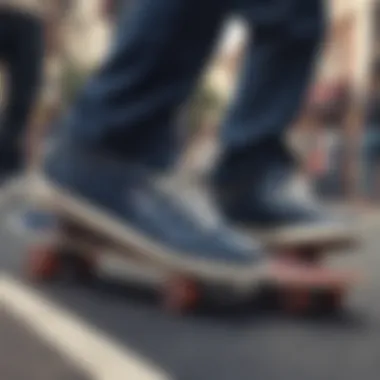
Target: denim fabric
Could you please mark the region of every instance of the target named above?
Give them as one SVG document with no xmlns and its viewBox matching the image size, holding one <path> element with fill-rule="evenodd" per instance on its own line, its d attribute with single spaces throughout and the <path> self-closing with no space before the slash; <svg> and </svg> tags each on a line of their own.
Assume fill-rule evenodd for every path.
<svg viewBox="0 0 380 380">
<path fill-rule="evenodd" d="M 249 29 L 247 47 L 238 90 L 222 128 L 221 139 L 225 151 L 238 151 L 247 146 L 254 146 L 269 138 L 281 139 L 300 107 L 313 67 L 314 58 L 324 31 L 323 0 L 140 0 L 135 2 L 121 14 L 113 43 L 104 64 L 86 86 L 65 122 L 63 134 L 76 144 L 89 147 L 94 150 L 162 167 L 171 163 L 177 156 L 178 139 L 177 116 L 180 108 L 194 88 L 201 72 L 208 61 L 224 23 L 229 16 L 236 14 L 244 19 Z"/>
</svg>

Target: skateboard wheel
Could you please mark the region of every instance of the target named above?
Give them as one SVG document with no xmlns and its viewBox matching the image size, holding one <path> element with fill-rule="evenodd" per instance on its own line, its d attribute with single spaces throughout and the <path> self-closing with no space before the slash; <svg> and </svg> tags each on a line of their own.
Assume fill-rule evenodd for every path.
<svg viewBox="0 0 380 380">
<path fill-rule="evenodd" d="M 58 276 L 60 268 L 59 254 L 55 251 L 53 247 L 45 246 L 47 247 L 34 247 L 29 253 L 27 262 L 26 267 L 27 277 L 34 281 L 48 281 L 52 280 Z"/>
<path fill-rule="evenodd" d="M 177 313 L 181 313 L 188 312 L 194 310 L 198 306 L 200 299 L 200 290 L 197 284 L 193 281 L 188 279 L 179 278 L 175 278 L 166 282 L 162 294 L 162 299 L 163 307 L 167 310 L 171 312 Z"/>
</svg>

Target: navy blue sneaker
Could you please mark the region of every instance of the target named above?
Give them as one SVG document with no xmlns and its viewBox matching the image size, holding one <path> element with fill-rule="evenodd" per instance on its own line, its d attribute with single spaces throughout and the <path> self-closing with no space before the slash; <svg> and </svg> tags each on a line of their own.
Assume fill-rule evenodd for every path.
<svg viewBox="0 0 380 380">
<path fill-rule="evenodd" d="M 276 152 L 267 151 L 268 157 L 263 154 L 260 162 L 253 162 L 247 172 L 233 164 L 223 173 L 226 168 L 221 167 L 214 177 L 215 194 L 220 208 L 227 219 L 236 225 L 255 231 L 264 243 L 279 246 L 289 245 L 296 246 L 306 244 L 339 247 L 345 247 L 354 243 L 357 239 L 354 228 L 340 216 L 333 215 L 323 204 L 316 199 L 312 190 L 306 181 L 295 174 L 295 164 L 290 154 L 278 147 Z"/>
<path fill-rule="evenodd" d="M 266 257 L 260 245 L 244 235 L 229 228 L 210 207 L 208 210 L 195 199 L 184 199 L 184 194 L 178 186 L 174 186 L 167 180 L 141 165 L 120 161 L 70 146 L 61 146 L 52 150 L 46 160 L 44 177 L 50 188 L 56 192 L 55 199 L 59 199 L 60 206 L 79 219 L 87 217 L 86 223 L 91 223 L 103 233 L 118 234 L 117 238 L 121 238 L 141 252 L 161 260 L 165 260 L 178 264 L 179 268 L 184 267 L 207 272 L 211 276 L 215 273 L 227 273 L 237 269 L 236 277 L 241 277 L 243 271 L 252 274 L 254 268 L 260 268 Z"/>
</svg>

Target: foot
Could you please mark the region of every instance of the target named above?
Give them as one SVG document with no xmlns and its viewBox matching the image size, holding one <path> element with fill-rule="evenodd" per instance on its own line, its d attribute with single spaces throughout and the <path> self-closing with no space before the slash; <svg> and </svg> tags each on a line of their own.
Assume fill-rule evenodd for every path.
<svg viewBox="0 0 380 380">
<path fill-rule="evenodd" d="M 246 269 L 257 265 L 265 259 L 265 255 L 259 244 L 234 231 L 217 218 L 206 217 L 203 208 L 200 213 L 195 206 L 181 198 L 182 193 L 145 167 L 92 154 L 71 147 L 55 148 L 46 160 L 45 175 L 47 179 L 55 188 L 62 189 L 83 208 L 84 202 L 97 212 L 93 219 L 106 217 L 111 224 L 117 222 L 127 230 L 133 232 L 128 236 L 139 236 L 137 245 L 141 244 L 140 250 L 148 246 L 165 253 L 166 259 L 173 261 L 181 260 L 192 265 L 206 266 L 212 269 L 219 264 L 220 268 L 232 267 Z"/>
<path fill-rule="evenodd" d="M 251 176 L 247 176 L 236 185 L 233 181 L 229 183 L 216 183 L 216 193 L 222 210 L 229 221 L 256 232 L 266 244 L 281 247 L 287 246 L 294 247 L 314 245 L 335 248 L 351 245 L 356 239 L 353 227 L 343 219 L 331 214 L 314 196 L 307 183 L 294 175 L 294 169 L 285 160 L 271 165 L 267 164 L 258 170 L 252 170 Z"/>
</svg>

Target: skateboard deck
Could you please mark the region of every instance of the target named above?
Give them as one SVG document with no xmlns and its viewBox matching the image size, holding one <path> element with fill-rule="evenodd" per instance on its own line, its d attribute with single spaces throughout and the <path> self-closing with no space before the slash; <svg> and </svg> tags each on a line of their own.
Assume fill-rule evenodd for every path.
<svg viewBox="0 0 380 380">
<path fill-rule="evenodd" d="M 244 267 L 197 260 L 183 253 L 171 252 L 146 238 L 113 217 L 65 191 L 50 184 L 41 177 L 36 177 L 30 189 L 33 201 L 38 203 L 39 207 L 55 214 L 59 221 L 58 225 L 45 241 L 32 246 L 29 251 L 27 263 L 28 276 L 34 280 L 53 280 L 65 274 L 69 274 L 70 278 L 81 281 L 91 279 L 96 270 L 98 260 L 111 251 L 125 261 L 127 265 L 134 266 L 143 272 L 156 274 L 154 284 L 160 292 L 163 305 L 168 309 L 180 311 L 194 308 L 210 295 L 232 300 L 258 298 L 275 299 L 287 310 L 298 313 L 320 308 L 335 310 L 340 307 L 345 293 L 354 282 L 353 274 L 335 271 L 315 263 L 301 259 L 301 255 L 291 263 L 281 260 L 269 266 L 255 265 Z M 304 275 L 300 275 L 301 264 Z"/>
<path fill-rule="evenodd" d="M 330 228 L 327 226 L 322 230 L 317 231 L 314 229 L 298 228 L 280 229 L 271 232 L 255 231 L 253 233 L 265 246 L 276 254 L 300 259 L 308 261 L 317 261 L 323 259 L 326 255 L 342 254 L 352 250 L 358 248 L 358 238 L 355 229 L 346 230 L 343 228 L 339 229 Z"/>
</svg>

